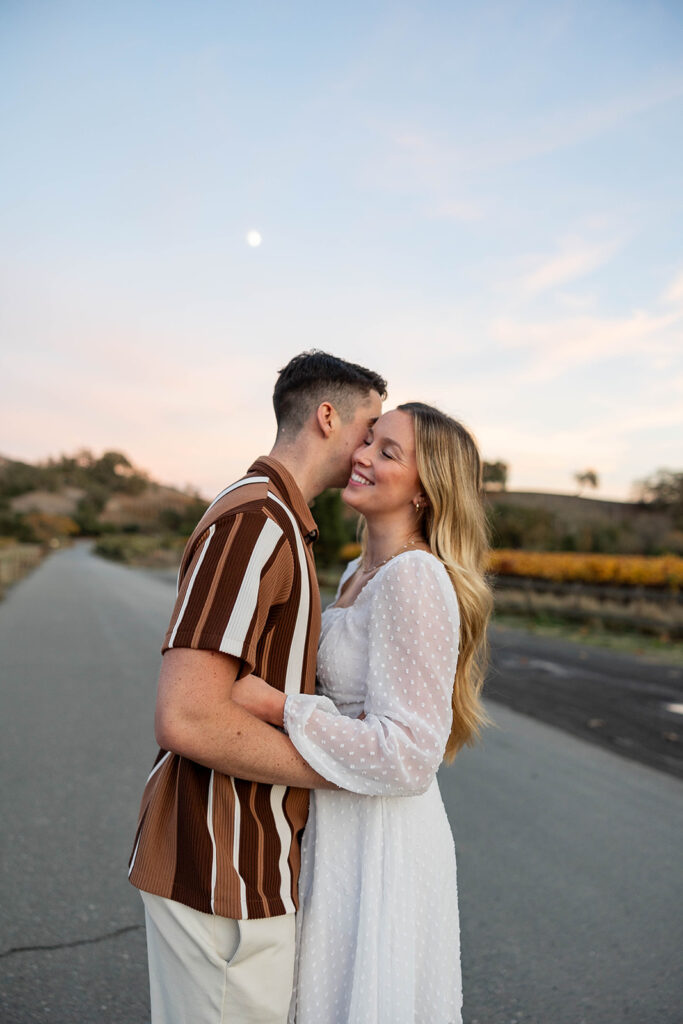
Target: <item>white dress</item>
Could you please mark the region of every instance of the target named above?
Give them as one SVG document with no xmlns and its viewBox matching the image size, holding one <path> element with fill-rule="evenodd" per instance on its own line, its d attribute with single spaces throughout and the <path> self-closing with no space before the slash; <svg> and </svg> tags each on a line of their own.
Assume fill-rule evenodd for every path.
<svg viewBox="0 0 683 1024">
<path fill-rule="evenodd" d="M 378 571 L 348 608 L 327 608 L 323 615 L 317 667 L 319 695 L 289 695 L 285 707 L 285 730 L 308 763 L 346 791 L 312 791 L 309 818 L 303 837 L 294 988 L 289 1024 L 461 1024 L 461 975 L 455 851 L 452 835 L 435 776 L 451 727 L 451 698 L 458 654 L 459 616 L 456 595 L 444 566 L 431 554 L 416 549 L 396 556 Z M 356 560 L 348 566 L 338 589 L 358 565 Z"/>
</svg>

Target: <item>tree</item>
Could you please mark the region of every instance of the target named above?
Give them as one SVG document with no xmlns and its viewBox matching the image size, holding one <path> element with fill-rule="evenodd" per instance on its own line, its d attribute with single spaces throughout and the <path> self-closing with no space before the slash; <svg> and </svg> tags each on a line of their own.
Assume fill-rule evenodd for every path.
<svg viewBox="0 0 683 1024">
<path fill-rule="evenodd" d="M 683 529 L 683 471 L 677 471 L 663 468 L 658 470 L 648 478 L 637 482 L 634 486 L 636 494 L 636 499 L 658 509 L 670 511 L 677 528 Z"/>
<path fill-rule="evenodd" d="M 596 490 L 599 486 L 599 480 L 597 472 L 592 469 L 587 469 L 582 472 L 576 472 L 574 476 L 579 488 L 579 495 L 582 489 L 589 486 Z"/>
<path fill-rule="evenodd" d="M 183 508 L 167 507 L 160 510 L 159 521 L 164 528 L 172 533 L 188 538 L 207 509 L 207 502 L 199 497 Z"/>
<path fill-rule="evenodd" d="M 483 463 L 483 481 L 485 489 L 490 484 L 497 485 L 496 489 L 505 490 L 509 468 L 507 463 L 500 461 L 494 463 L 486 462 Z"/>
<path fill-rule="evenodd" d="M 148 484 L 148 480 L 144 474 L 136 470 L 125 455 L 116 451 L 106 451 L 100 458 L 95 460 L 89 468 L 89 475 L 94 482 L 105 487 L 111 491 L 120 491 L 130 494 L 140 493 Z"/>
<path fill-rule="evenodd" d="M 8 460 L 2 467 L 0 474 L 0 497 L 10 498 L 39 489 L 50 489 L 44 473 L 41 468 L 27 463 L 13 460 Z"/>
<path fill-rule="evenodd" d="M 319 537 L 315 544 L 315 554 L 316 562 L 322 566 L 327 566 L 337 563 L 339 556 L 339 551 L 346 542 L 353 539 L 354 526 L 344 518 L 340 491 L 335 489 L 328 489 L 316 497 L 312 510 L 319 532 Z"/>
<path fill-rule="evenodd" d="M 511 505 L 490 503 L 487 509 L 487 517 L 491 528 L 493 548 L 505 548 L 539 550 L 555 550 L 559 545 L 559 528 L 555 514 L 541 508 L 528 508 Z"/>
<path fill-rule="evenodd" d="M 37 541 L 44 544 L 52 541 L 77 535 L 80 531 L 79 526 L 74 519 L 68 516 L 43 513 L 29 513 L 25 518 Z"/>
</svg>

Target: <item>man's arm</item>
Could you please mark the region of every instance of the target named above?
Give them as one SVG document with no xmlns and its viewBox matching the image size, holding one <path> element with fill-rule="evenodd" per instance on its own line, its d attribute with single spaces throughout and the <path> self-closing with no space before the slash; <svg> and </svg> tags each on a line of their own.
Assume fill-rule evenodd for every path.
<svg viewBox="0 0 683 1024">
<path fill-rule="evenodd" d="M 237 658 L 219 652 L 173 647 L 164 654 L 159 678 L 155 717 L 155 737 L 162 749 L 171 751 L 224 774 L 253 781 L 307 788 L 338 788 L 314 771 L 303 759 L 286 735 L 256 718 L 232 700 L 232 689 L 241 664 Z"/>
</svg>

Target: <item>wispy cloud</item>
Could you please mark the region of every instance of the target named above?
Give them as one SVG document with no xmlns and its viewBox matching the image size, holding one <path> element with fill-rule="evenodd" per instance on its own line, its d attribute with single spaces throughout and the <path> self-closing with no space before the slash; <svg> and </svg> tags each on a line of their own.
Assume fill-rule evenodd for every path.
<svg viewBox="0 0 683 1024">
<path fill-rule="evenodd" d="M 533 358 L 521 374 L 526 381 L 551 379 L 570 369 L 637 352 L 673 358 L 680 354 L 682 341 L 680 331 L 673 331 L 683 320 L 683 311 L 663 314 L 652 313 L 640 310 L 626 317 L 609 318 L 596 316 L 580 316 L 562 320 L 531 323 L 502 318 L 492 325 L 492 334 L 504 349 L 526 350 Z"/>
<path fill-rule="evenodd" d="M 579 238 L 565 240 L 554 255 L 544 260 L 522 278 L 521 287 L 528 294 L 537 294 L 585 276 L 608 262 L 619 247 L 620 242 L 616 240 L 599 243 L 591 243 Z"/>
<path fill-rule="evenodd" d="M 386 194 L 411 194 L 417 197 L 429 219 L 467 223 L 479 221 L 490 214 L 491 200 L 476 194 L 476 189 L 466 184 L 456 171 L 454 154 L 448 142 L 434 139 L 426 132 L 398 129 L 394 132 L 379 122 L 375 130 L 378 137 L 385 140 L 365 170 L 366 181 Z"/>
<path fill-rule="evenodd" d="M 412 166 L 413 172 L 431 178 L 437 169 L 445 175 L 479 172 L 532 159 L 585 143 L 626 122 L 631 118 L 683 97 L 683 78 L 679 75 L 643 85 L 630 93 L 605 99 L 601 102 L 555 110 L 551 115 L 543 114 L 517 125 L 514 134 L 491 133 L 482 141 L 454 143 L 448 138 L 439 138 L 422 130 L 420 126 L 404 126 L 390 134 L 397 159 Z"/>
<path fill-rule="evenodd" d="M 664 300 L 669 303 L 683 304 L 683 271 L 682 269 L 669 285 L 664 294 Z"/>
<path fill-rule="evenodd" d="M 645 113 L 661 105 L 683 97 L 683 78 L 679 77 L 653 83 L 629 94 L 611 98 L 587 107 L 557 111 L 551 116 L 534 119 L 516 135 L 472 148 L 463 153 L 465 160 L 477 169 L 519 162 L 585 143 L 638 115 Z"/>
</svg>

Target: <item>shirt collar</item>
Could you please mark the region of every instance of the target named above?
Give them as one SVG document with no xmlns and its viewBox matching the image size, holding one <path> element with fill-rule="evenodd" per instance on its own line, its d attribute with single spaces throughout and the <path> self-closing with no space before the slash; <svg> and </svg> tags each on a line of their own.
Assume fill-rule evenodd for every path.
<svg viewBox="0 0 683 1024">
<path fill-rule="evenodd" d="M 295 515 L 305 540 L 309 544 L 316 540 L 319 534 L 317 525 L 295 479 L 282 463 L 270 456 L 260 456 L 249 468 L 248 473 L 260 473 L 270 478 Z"/>
</svg>

